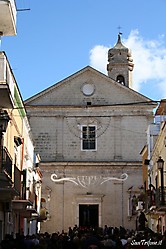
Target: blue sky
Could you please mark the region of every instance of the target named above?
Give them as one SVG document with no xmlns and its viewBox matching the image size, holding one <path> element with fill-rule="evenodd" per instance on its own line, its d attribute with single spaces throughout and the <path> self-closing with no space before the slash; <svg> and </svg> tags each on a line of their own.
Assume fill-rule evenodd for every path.
<svg viewBox="0 0 166 249">
<path fill-rule="evenodd" d="M 107 56 L 107 50 L 117 42 L 118 28 L 121 25 L 122 39 L 124 45 L 131 49 L 134 61 L 133 82 L 134 89 L 154 100 L 159 100 L 166 97 L 166 16 L 166 0 L 80 0 L 49 0 L 45 1 L 37 0 L 16 0 L 17 9 L 30 8 L 30 11 L 18 11 L 17 16 L 17 36 L 13 37 L 2 37 L 1 50 L 5 51 L 7 55 L 23 98 L 26 99 L 67 77 L 88 65 L 89 65 L 106 74 Z"/>
</svg>

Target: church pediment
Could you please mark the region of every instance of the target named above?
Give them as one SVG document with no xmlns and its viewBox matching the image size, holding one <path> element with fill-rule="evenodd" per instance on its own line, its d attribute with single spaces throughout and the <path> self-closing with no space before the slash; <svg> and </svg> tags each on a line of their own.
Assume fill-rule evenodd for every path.
<svg viewBox="0 0 166 249">
<path fill-rule="evenodd" d="M 42 106 L 80 106 L 93 105 L 97 106 L 104 105 L 125 104 L 139 102 L 147 102 L 151 101 L 150 99 L 123 85 L 115 81 L 109 77 L 96 70 L 89 66 L 88 66 L 61 81 L 57 83 L 36 95 L 26 100 L 25 103 L 27 105 Z"/>
</svg>

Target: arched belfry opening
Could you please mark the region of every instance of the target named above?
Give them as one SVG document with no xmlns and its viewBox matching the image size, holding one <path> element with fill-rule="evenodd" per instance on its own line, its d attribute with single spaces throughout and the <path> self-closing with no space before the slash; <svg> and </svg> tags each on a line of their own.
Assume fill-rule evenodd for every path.
<svg viewBox="0 0 166 249">
<path fill-rule="evenodd" d="M 108 62 L 107 66 L 108 76 L 113 79 L 117 82 L 127 87 L 131 87 L 132 89 L 132 73 L 134 65 L 133 63 L 133 59 L 132 59 L 130 50 L 122 44 L 121 37 L 121 33 L 119 33 L 117 42 L 113 48 L 109 49 L 108 54 Z"/>
<path fill-rule="evenodd" d="M 118 75 L 116 79 L 117 82 L 123 85 L 125 85 L 125 79 L 123 75 Z"/>
</svg>

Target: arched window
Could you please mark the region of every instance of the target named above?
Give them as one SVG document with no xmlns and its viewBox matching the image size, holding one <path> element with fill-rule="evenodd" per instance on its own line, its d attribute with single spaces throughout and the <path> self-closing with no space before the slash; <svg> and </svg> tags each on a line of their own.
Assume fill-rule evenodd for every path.
<svg viewBox="0 0 166 249">
<path fill-rule="evenodd" d="M 121 84 L 124 85 L 125 85 L 125 79 L 122 75 L 118 75 L 116 81 Z"/>
</svg>

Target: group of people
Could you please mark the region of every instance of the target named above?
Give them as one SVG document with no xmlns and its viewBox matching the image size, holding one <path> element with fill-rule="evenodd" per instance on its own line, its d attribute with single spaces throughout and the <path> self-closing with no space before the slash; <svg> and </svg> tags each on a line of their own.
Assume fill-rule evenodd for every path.
<svg viewBox="0 0 166 249">
<path fill-rule="evenodd" d="M 136 248 L 138 249 L 143 248 L 147 248 L 151 249 L 160 247 L 161 248 L 166 248 L 166 231 L 164 235 L 163 235 L 152 232 L 150 229 L 146 229 L 143 231 L 126 230 L 125 228 L 121 227 L 109 227 L 105 224 L 104 228 L 84 227 L 78 227 L 75 225 L 72 229 L 70 226 L 67 232 L 62 231 L 61 233 L 57 232 L 51 234 L 47 233 L 47 232 L 30 236 L 30 235 L 25 236 L 17 234 L 16 238 L 13 238 L 12 235 L 6 235 L 4 240 L 2 240 L 0 249 L 125 249 Z"/>
</svg>

